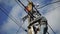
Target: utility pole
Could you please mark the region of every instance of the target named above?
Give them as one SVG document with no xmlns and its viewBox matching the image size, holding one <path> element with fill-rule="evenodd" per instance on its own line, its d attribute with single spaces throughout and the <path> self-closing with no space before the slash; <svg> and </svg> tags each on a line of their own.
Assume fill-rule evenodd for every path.
<svg viewBox="0 0 60 34">
<path fill-rule="evenodd" d="M 28 29 L 28 34 L 34 34 L 33 26 L 29 26 Z M 29 15 L 28 22 L 30 25 L 31 20 L 30 16 Z"/>
<path fill-rule="evenodd" d="M 40 26 L 39 25 L 38 30 L 34 25 L 33 23 L 30 27 L 29 25 L 34 22 L 31 22 L 36 19 L 36 16 L 32 15 L 34 14 L 33 5 L 33 3 L 31 2 L 29 2 L 27 7 L 27 11 L 29 11 L 31 15 L 35 16 L 32 18 L 29 14 L 28 17 L 28 25 L 29 23 L 28 28 L 28 34 L 37 34 L 37 29 L 38 31 Z"/>
<path fill-rule="evenodd" d="M 43 31 L 43 34 L 46 34 L 47 31 L 47 20 L 45 19 L 45 17 L 41 16 L 41 15 L 38 10 L 35 8 L 35 5 L 33 4 L 33 2 L 29 2 L 28 5 L 26 6 L 20 0 L 18 0 L 24 8 L 25 11 L 28 15 L 27 15 L 28 17 L 27 18 L 28 18 L 28 29 L 27 32 L 28 32 L 28 34 L 37 34 L 38 32 L 40 32 L 40 27 L 41 27 L 41 25 L 45 25 L 44 31 Z M 38 26 L 37 28 L 36 26 Z M 36 9 L 34 10 L 34 9 Z M 36 10 L 36 11 L 35 10 Z M 24 18 L 25 19 L 25 18 Z M 36 25 L 36 26 L 35 25 Z"/>
</svg>

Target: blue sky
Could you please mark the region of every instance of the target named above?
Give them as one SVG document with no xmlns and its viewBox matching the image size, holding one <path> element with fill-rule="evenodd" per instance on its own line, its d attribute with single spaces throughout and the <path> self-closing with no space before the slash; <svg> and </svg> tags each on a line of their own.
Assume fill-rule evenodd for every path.
<svg viewBox="0 0 60 34">
<path fill-rule="evenodd" d="M 16 19 L 18 21 L 16 21 L 18 25 L 21 26 L 22 23 L 22 20 L 21 19 L 23 16 L 28 15 L 24 12 L 23 8 L 20 7 L 15 1 L 15 0 L 0 0 L 0 8 L 2 8 L 0 9 L 0 34 L 16 34 L 16 32 L 20 28 L 8 16 L 10 16 L 11 18 L 15 20 Z M 60 8 L 59 8 L 60 5 L 59 5 L 60 3 L 55 3 L 55 4 L 52 4 L 47 6 L 41 9 L 38 9 L 39 11 L 42 15 L 45 16 L 47 19 L 49 24 L 50 24 L 54 31 L 56 32 L 57 34 L 60 34 L 59 32 L 60 32 L 59 24 L 60 24 L 60 21 L 59 20 L 60 20 L 60 18 L 59 18 L 60 16 L 59 16 L 60 10 L 59 10 Z M 32 0 L 36 4 L 38 3 L 40 5 L 40 7 L 55 1 L 58 1 L 58 0 L 37 0 L 35 1 L 35 0 Z M 19 30 L 18 34 L 28 34 L 22 28 Z M 26 23 L 28 21 L 26 20 L 26 22 L 23 24 L 23 28 L 27 29 L 27 27 L 26 27 L 27 25 L 26 25 L 27 23 Z M 25 5 L 27 5 L 27 1 L 26 0 L 22 0 L 23 3 L 25 3 Z M 2 10 L 5 11 L 9 15 L 7 16 L 3 13 Z M 54 33 L 50 29 L 48 30 L 52 34 Z M 1 10 L 1 9 L 3 9 Z M 11 16 L 11 15 L 13 15 Z M 14 19 L 14 18 L 16 18 Z"/>
</svg>

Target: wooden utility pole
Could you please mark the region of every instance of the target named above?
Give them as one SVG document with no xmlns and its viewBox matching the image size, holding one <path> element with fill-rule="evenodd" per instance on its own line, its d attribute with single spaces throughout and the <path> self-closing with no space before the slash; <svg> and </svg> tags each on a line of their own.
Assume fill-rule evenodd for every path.
<svg viewBox="0 0 60 34">
<path fill-rule="evenodd" d="M 48 33 L 49 34 L 47 31 L 48 30 L 48 25 L 53 32 L 54 34 L 56 34 L 51 27 L 47 22 L 46 18 L 43 16 L 41 17 L 42 19 L 39 18 L 38 20 L 37 19 L 34 21 L 34 16 L 33 16 L 33 13 L 34 13 L 32 10 L 34 9 L 32 8 L 34 4 L 33 5 L 30 3 L 30 0 L 27 0 L 30 4 L 27 7 L 20 0 L 16 0 L 21 3 L 21 4 L 25 8 L 25 10 L 27 10 L 27 12 L 25 11 L 28 14 L 28 23 L 29 25 L 32 25 L 28 27 L 28 34 L 37 34 L 41 30 L 37 29 L 38 31 L 34 30 L 35 29 L 34 26 L 33 26 L 37 21 L 40 25 L 44 25 L 45 27 L 44 28 L 43 34 L 45 34 Z M 53 2 L 43 6 L 40 8 L 42 8 L 51 4 L 57 3 L 60 2 L 60 1 Z M 36 11 L 34 11 L 37 12 L 37 14 L 38 16 L 41 15 L 39 12 L 35 7 L 34 8 Z M 27 18 L 27 15 L 24 18 L 23 21 Z M 38 27 L 40 28 L 41 26 Z M 26 29 L 25 31 L 27 31 Z M 18 4 L 20 5 L 19 3 Z M 40 14 L 38 15 L 38 14 Z M 31 22 L 31 21 L 33 21 Z M 36 15 L 36 14 L 35 14 Z M 37 17 L 38 18 L 38 17 Z"/>
<path fill-rule="evenodd" d="M 34 25 L 32 25 L 28 27 L 28 34 L 36 34 L 41 31 L 40 30 L 38 30 L 33 27 Z M 31 20 L 30 16 L 28 19 L 29 26 L 31 24 L 31 21 L 33 21 L 33 20 Z M 40 29 L 40 25 L 38 26 L 38 29 Z M 32 22 L 33 23 L 33 22 Z M 34 30 L 35 29 L 35 30 Z"/>
<path fill-rule="evenodd" d="M 34 34 L 33 26 L 29 26 L 28 29 L 28 34 Z M 28 23 L 29 25 L 32 20 L 30 17 L 30 15 L 28 19 Z"/>
<path fill-rule="evenodd" d="M 38 32 L 40 32 L 40 27 L 41 25 L 45 25 L 46 27 L 44 28 L 44 33 L 43 34 L 46 34 L 47 31 L 47 20 L 45 19 L 45 17 L 41 17 L 41 15 L 38 10 L 35 7 L 33 3 L 33 2 L 29 2 L 28 5 L 26 6 L 20 0 L 18 0 L 25 9 L 25 11 L 28 14 L 28 17 L 27 18 L 28 18 L 28 34 L 37 34 Z M 38 23 L 38 28 L 36 28 L 34 24 L 36 24 L 37 25 L 36 23 Z M 36 9 L 34 10 L 34 9 Z M 34 9 L 33 8 L 34 8 Z M 36 10 L 36 11 L 35 11 Z M 39 18 L 38 17 L 39 17 Z M 40 17 L 41 17 L 41 18 Z M 37 19 L 36 18 L 37 18 Z"/>
</svg>

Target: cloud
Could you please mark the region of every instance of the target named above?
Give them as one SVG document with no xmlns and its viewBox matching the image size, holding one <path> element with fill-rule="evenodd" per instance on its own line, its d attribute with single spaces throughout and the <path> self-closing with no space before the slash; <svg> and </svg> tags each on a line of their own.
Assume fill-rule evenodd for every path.
<svg viewBox="0 0 60 34">
<path fill-rule="evenodd" d="M 13 22 L 9 17 L 6 22 L 3 26 L 3 30 L 7 32 L 9 34 L 11 33 L 12 34 L 14 33 L 15 34 L 18 28 L 19 28 L 16 24 L 15 22 Z M 18 14 L 19 14 L 21 9 L 19 9 L 21 8 L 17 5 L 13 7 L 9 15 L 13 20 L 15 17 L 16 20 L 15 21 L 17 20 L 18 22 L 16 23 L 18 23 L 19 27 L 21 24 L 20 24 L 21 23 L 20 20 Z M 19 22 L 20 22 L 19 24 L 18 21 Z M 11 15 L 12 15 L 12 16 L 11 17 Z"/>
<path fill-rule="evenodd" d="M 60 14 L 59 16 L 60 12 L 60 7 L 56 9 L 51 11 L 52 12 L 48 12 L 45 16 L 47 19 L 49 24 L 57 34 L 59 34 L 60 34 L 59 31 L 60 33 L 60 26 L 59 28 L 60 24 Z M 54 33 L 52 32 L 51 32 L 50 28 L 49 31 L 50 33 Z M 58 32 L 59 33 L 57 33 L 57 32 Z"/>
<path fill-rule="evenodd" d="M 59 22 L 60 19 L 60 15 L 59 17 L 60 12 L 60 8 L 53 10 L 49 12 L 46 14 L 45 15 L 46 19 L 47 17 L 48 22 L 54 30 L 54 31 L 58 31 L 58 34 L 59 34 L 60 29 L 59 31 L 60 28 L 59 25 L 60 23 L 59 24 L 60 20 Z M 11 14 L 14 18 L 12 19 L 16 18 L 19 23 L 18 24 L 19 26 L 23 23 L 21 23 L 20 18 L 24 16 L 25 15 L 27 14 L 25 12 L 21 12 L 25 10 L 21 9 L 21 7 L 17 5 L 15 5 L 12 9 L 9 15 L 10 16 Z M 8 17 L 7 22 L 4 26 L 3 24 L 3 29 L 9 34 L 15 34 L 18 28 L 20 28 L 9 18 Z M 18 33 L 19 34 L 27 34 L 25 33 L 27 32 L 23 31 L 22 27 Z M 26 23 L 22 26 L 25 28 L 26 28 Z M 52 32 L 49 28 L 49 32 L 52 33 Z M 58 5 L 54 6 L 55 7 Z M 48 11 L 49 11 L 49 10 L 48 9 Z"/>
<path fill-rule="evenodd" d="M 21 17 L 22 17 L 27 14 L 24 11 L 17 3 L 15 6 L 13 6 L 12 10 L 10 12 L 9 16 L 11 17 L 12 19 L 14 19 L 14 21 L 13 21 L 8 17 L 7 21 L 5 22 L 5 24 L 3 25 L 2 30 L 8 34 L 16 34 L 16 32 L 20 28 L 17 26 L 17 24 L 20 26 L 21 26 L 22 23 Z M 21 32 L 21 30 L 19 31 L 20 34 L 22 34 L 22 32 L 24 32 L 24 30 L 22 29 L 22 32 Z M 15 22 L 17 22 L 17 24 Z M 14 18 L 16 18 L 14 19 Z M 15 20 L 15 19 L 17 19 Z M 16 20 L 18 20 L 16 21 Z M 7 3 L 8 4 L 8 3 Z M 11 16 L 12 15 L 12 16 Z M 14 21 L 15 21 L 15 22 Z M 18 22 L 17 21 L 18 21 Z"/>
</svg>

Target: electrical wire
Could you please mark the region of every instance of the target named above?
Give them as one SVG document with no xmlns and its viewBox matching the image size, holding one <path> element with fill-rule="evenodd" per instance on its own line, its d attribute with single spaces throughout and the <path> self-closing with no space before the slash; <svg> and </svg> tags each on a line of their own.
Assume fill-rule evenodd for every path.
<svg viewBox="0 0 60 34">
<path fill-rule="evenodd" d="M 60 1 L 55 1 L 57 2 L 50 3 L 45 5 L 39 8 L 41 9 L 49 5 L 60 2 Z M 49 24 L 48 25 L 54 34 L 56 34 Z M 58 8 L 57 6 L 56 8 Z M 59 5 L 59 7 L 60 7 L 60 6 Z"/>
<path fill-rule="evenodd" d="M 40 9 L 41 9 L 49 5 L 60 2 L 60 1 L 56 1 L 56 2 L 49 3 L 39 8 Z M 55 34 L 56 34 L 49 24 L 48 25 L 53 32 Z M 58 8 L 57 6 L 56 8 Z M 60 7 L 60 6 L 59 5 L 59 7 Z"/>
<path fill-rule="evenodd" d="M 48 25 L 54 34 L 56 34 L 49 24 Z"/>
<path fill-rule="evenodd" d="M 57 2 L 50 3 L 45 5 L 41 7 L 40 8 L 40 9 L 51 4 L 53 4 L 59 2 L 60 2 L 60 1 L 55 1 Z M 49 26 L 54 33 L 55 33 L 51 27 Z"/>
<path fill-rule="evenodd" d="M 14 1 L 17 3 L 23 10 L 23 8 L 17 0 Z"/>
<path fill-rule="evenodd" d="M 45 7 L 46 6 L 56 3 L 60 2 L 60 1 L 55 1 L 57 2 L 53 2 L 45 5 L 39 8 L 41 9 Z M 55 34 L 56 34 L 53 29 L 52 29 L 50 25 L 49 26 L 54 33 Z"/>
<path fill-rule="evenodd" d="M 48 25 L 54 34 L 56 34 L 50 25 L 48 23 Z M 58 7 L 57 7 L 54 9 L 52 9 L 54 10 L 60 7 L 59 5 Z M 51 11 L 52 11 L 52 10 L 51 10 Z"/>
<path fill-rule="evenodd" d="M 49 3 L 39 8 L 40 9 L 41 9 L 49 5 L 60 2 L 60 1 L 54 1 L 56 2 Z"/>
<path fill-rule="evenodd" d="M 4 14 L 6 14 L 8 17 L 18 25 L 17 22 L 15 21 L 10 16 L 9 17 L 7 13 L 3 11 L 3 9 L 0 7 L 0 8 Z M 42 8 L 53 3 L 48 4 L 40 8 Z M 57 3 L 57 2 L 54 2 L 54 3 Z M 59 0 L 58 2 L 60 2 Z M 14 19 L 16 20 L 15 18 Z M 6 10 L 4 9 L 4 10 Z M 19 29 L 21 29 L 19 28 Z M 20 26 L 19 26 L 20 27 Z M 53 30 L 53 29 L 52 30 Z"/>
<path fill-rule="evenodd" d="M 0 7 L 0 10 L 2 10 L 2 12 L 7 16 L 15 23 L 19 26 L 19 28 L 22 28 L 24 30 L 27 30 L 21 26 L 25 23 L 23 23 L 20 27 L 17 23 L 19 22 L 15 18 L 13 19 L 13 17 L 11 17 L 12 15 L 11 15 L 10 16 L 7 14 L 7 12 L 5 12 L 5 11 L 8 11 L 2 7 Z M 5 11 L 4 10 L 5 10 Z M 15 20 L 14 20 L 15 19 Z"/>
<path fill-rule="evenodd" d="M 23 8 L 19 3 L 17 0 L 15 0 L 18 5 L 23 9 Z M 23 28 L 26 33 L 28 31 L 26 29 L 22 27 Z M 18 30 L 19 32 L 20 26 L 16 33 L 17 34 Z"/>
<path fill-rule="evenodd" d="M 14 21 L 10 16 L 9 17 L 7 13 L 3 11 L 1 7 L 0 8 L 4 14 L 5 14 L 13 21 L 17 24 L 16 21 Z M 49 26 L 54 33 L 55 33 L 51 27 L 50 24 Z M 17 34 L 17 33 L 20 28 L 20 26 L 16 33 Z M 27 29 L 25 29 L 22 27 L 25 31 Z"/>
</svg>

